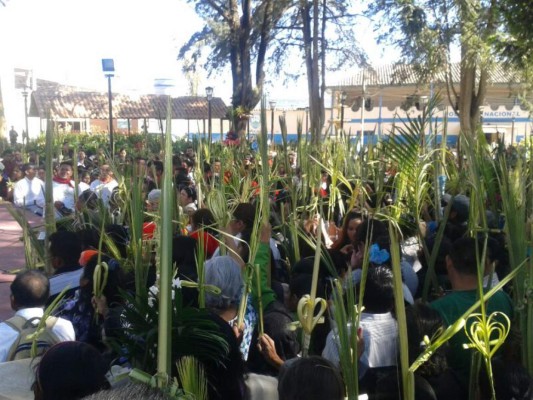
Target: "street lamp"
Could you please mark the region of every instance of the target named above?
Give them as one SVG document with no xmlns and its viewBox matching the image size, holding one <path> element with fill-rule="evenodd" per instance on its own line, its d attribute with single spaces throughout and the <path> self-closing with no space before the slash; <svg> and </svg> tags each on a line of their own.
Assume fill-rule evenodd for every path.
<svg viewBox="0 0 533 400">
<path fill-rule="evenodd" d="M 276 104 L 277 104 L 275 100 L 271 100 L 269 103 L 271 110 L 271 145 L 273 148 L 274 144 L 274 115 Z"/>
<path fill-rule="evenodd" d="M 114 75 L 115 70 L 114 67 L 114 59 L 102 59 L 102 69 L 105 74 L 105 76 L 108 80 L 108 99 L 109 113 L 108 111 L 109 117 L 109 129 L 110 151 L 110 155 L 113 160 L 114 158 L 114 149 L 113 126 L 112 101 L 112 96 L 111 79 Z"/>
<path fill-rule="evenodd" d="M 340 128 L 342 132 L 344 125 L 344 107 L 347 97 L 347 93 L 344 91 L 342 91 L 340 95 L 340 102 L 341 106 L 340 115 Z"/>
<path fill-rule="evenodd" d="M 211 144 L 212 136 L 212 111 L 211 104 L 213 97 L 213 87 L 208 86 L 205 90 L 206 92 L 206 96 L 208 104 L 208 141 L 209 145 Z"/>
<path fill-rule="evenodd" d="M 29 136 L 28 119 L 28 108 L 27 101 L 29 90 L 32 90 L 32 86 L 33 80 L 32 75 L 32 71 L 30 70 L 15 68 L 14 72 L 15 74 L 15 89 L 22 89 L 22 95 L 24 99 L 24 107 L 25 129 L 22 133 L 22 144 L 24 149 L 26 138 L 26 145 Z"/>
</svg>

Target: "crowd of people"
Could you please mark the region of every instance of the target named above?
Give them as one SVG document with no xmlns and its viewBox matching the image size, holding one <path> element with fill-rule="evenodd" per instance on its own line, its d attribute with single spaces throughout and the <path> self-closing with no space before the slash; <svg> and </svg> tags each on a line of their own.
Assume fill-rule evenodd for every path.
<svg viewBox="0 0 533 400">
<path fill-rule="evenodd" d="M 342 349 L 332 299 L 332 282 L 336 279 L 359 293 L 364 283 L 363 303 L 357 333 L 359 389 L 371 399 L 402 399 L 399 369 L 399 346 L 392 266 L 392 242 L 388 225 L 375 216 L 367 203 L 345 213 L 335 213 L 327 230 L 312 217 L 300 222 L 305 232 L 325 235 L 328 257 L 321 258 L 316 296 L 329 300 L 324 321 L 313 330 L 308 357 L 303 357 L 300 331 L 289 328 L 297 319 L 298 302 L 312 290 L 315 251 L 308 241 L 299 241 L 301 259 L 289 264 L 286 250 L 288 240 L 270 226 L 296 186 L 301 185 L 296 152 L 290 151 L 287 165 L 280 163 L 277 173 L 287 177 L 271 191 L 272 221 L 259 223 L 258 206 L 252 202 L 240 202 L 233 207 L 228 225 L 221 227 L 197 189 L 198 170 L 213 190 L 220 190 L 229 173 L 217 158 L 198 166 L 193 146 L 173 157 L 173 171 L 165 171 L 161 158 L 129 157 L 123 148 L 112 163 L 101 153 L 89 159 L 82 149 L 75 156 L 66 145 L 64 158 L 53 167 L 53 200 L 55 216 L 60 219 L 88 209 L 120 212 L 120 202 L 116 200 L 119 185 L 114 175 L 129 169 L 131 176 L 143 178 L 144 240 L 151 240 L 156 234 L 163 175 L 171 172 L 181 213 L 187 217 L 187 226 L 173 237 L 173 260 L 179 280 L 198 281 L 197 248 L 203 252 L 205 284 L 217 287 L 220 292 L 205 292 L 206 319 L 213 323 L 228 349 L 217 359 L 200 359 L 206 371 L 209 399 L 345 399 L 346 393 L 340 362 Z M 111 388 L 107 373 L 113 363 L 130 366 L 128 356 L 109 343 L 117 343 L 133 322 L 125 317 L 128 306 L 124 292 L 135 293 L 134 272 L 123 267 L 131 243 L 127 226 L 109 223 L 102 233 L 99 227 L 84 227 L 76 232 L 60 229 L 49 237 L 53 274 L 48 277 L 35 269 L 19 273 L 10 288 L 14 317 L 0 323 L 0 362 L 30 357 L 31 342 L 23 332 L 36 328 L 44 318 L 46 335 L 36 343 L 42 357 L 36 370 L 35 399 L 166 398 L 164 394 L 145 386 L 121 385 Z M 449 203 L 450 211 L 442 240 L 437 241 L 437 222 L 422 222 L 424 238 L 418 238 L 418 220 L 412 216 L 411 223 L 401 224 L 402 241 L 400 247 L 403 300 L 406 312 L 410 363 L 422 353 L 428 341 L 458 320 L 477 300 L 479 256 L 485 242 L 468 236 L 469 200 L 465 195 L 444 196 L 442 207 Z M 468 339 L 462 329 L 415 372 L 415 399 L 468 399 L 472 355 L 475 350 L 463 348 Z M 0 195 L 13 201 L 15 206 L 38 215 L 45 214 L 44 182 L 38 160 L 23 161 L 19 152 L 5 153 L 1 168 L 14 185 Z M 511 335 L 493 359 L 492 379 L 498 399 L 533 399 L 533 380 L 523 366 Z M 508 259 L 501 232 L 490 235 L 483 275 L 485 288 L 491 288 L 508 273 Z M 422 249 L 422 239 L 431 251 L 438 244 L 435 271 L 441 290 L 432 292 L 428 303 L 420 301 L 429 263 Z M 513 320 L 513 304 L 505 286 L 487 301 L 486 311 Z M 103 293 L 95 293 L 94 270 L 104 261 L 109 269 Z M 153 257 L 146 284 L 151 297 L 159 294 L 157 266 Z M 197 289 L 182 287 L 183 306 L 199 308 Z M 491 387 L 483 367 L 479 377 L 479 399 L 491 398 Z M 324 170 L 318 195 L 327 198 L 332 180 Z M 245 286 L 251 289 L 242 323 L 238 322 Z M 61 294 L 61 299 L 50 317 L 45 318 L 43 310 Z M 252 276 L 252 284 L 246 285 L 248 265 L 259 265 L 259 273 Z M 252 154 L 241 161 L 243 174 L 255 165 Z M 101 233 L 111 240 L 121 257 L 100 240 Z M 256 254 L 250 254 L 249 244 L 258 239 Z M 73 181 L 73 168 L 77 168 L 78 183 Z"/>
</svg>

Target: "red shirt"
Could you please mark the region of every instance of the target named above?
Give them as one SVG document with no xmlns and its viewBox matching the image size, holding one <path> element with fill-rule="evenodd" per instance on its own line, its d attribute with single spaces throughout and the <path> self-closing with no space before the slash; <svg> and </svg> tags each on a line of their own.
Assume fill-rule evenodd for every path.
<svg viewBox="0 0 533 400">
<path fill-rule="evenodd" d="M 219 247 L 219 243 L 216 238 L 213 237 L 213 236 L 206 232 L 201 230 L 198 230 L 190 234 L 190 237 L 194 238 L 198 243 L 199 241 L 199 235 L 201 231 L 203 234 L 204 252 L 206 256 L 206 259 L 211 258 L 216 249 Z"/>
</svg>

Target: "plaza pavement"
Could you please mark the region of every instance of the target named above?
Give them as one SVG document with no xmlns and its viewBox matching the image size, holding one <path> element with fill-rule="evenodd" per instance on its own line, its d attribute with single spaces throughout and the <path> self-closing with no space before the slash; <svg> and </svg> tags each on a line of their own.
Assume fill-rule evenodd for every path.
<svg viewBox="0 0 533 400">
<path fill-rule="evenodd" d="M 10 306 L 10 302 L 9 298 L 10 292 L 9 286 L 15 276 L 8 272 L 25 267 L 25 259 L 23 243 L 21 239 L 23 234 L 20 226 L 13 218 L 7 209 L 8 203 L 4 202 L 0 202 L 0 321 L 9 318 L 13 313 Z M 31 226 L 36 226 L 42 224 L 43 219 L 29 212 L 25 213 Z"/>
</svg>

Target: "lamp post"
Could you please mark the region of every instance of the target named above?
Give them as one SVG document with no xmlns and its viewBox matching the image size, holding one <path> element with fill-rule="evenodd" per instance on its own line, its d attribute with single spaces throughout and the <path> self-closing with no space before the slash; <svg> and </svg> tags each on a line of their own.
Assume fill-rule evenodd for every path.
<svg viewBox="0 0 533 400">
<path fill-rule="evenodd" d="M 274 115 L 276 104 L 277 104 L 276 101 L 272 100 L 269 103 L 271 110 L 271 146 L 274 147 Z"/>
<path fill-rule="evenodd" d="M 212 139 L 212 108 L 211 104 L 213 96 L 213 87 L 208 86 L 205 90 L 206 92 L 206 96 L 208 104 L 208 142 L 210 146 Z"/>
<path fill-rule="evenodd" d="M 109 117 L 109 129 L 110 151 L 110 155 L 113 160 L 114 158 L 114 148 L 113 125 L 112 102 L 112 96 L 111 79 L 114 75 L 115 70 L 114 67 L 114 59 L 102 59 L 102 68 L 106 78 L 108 79 L 108 103 L 109 109 L 108 113 Z"/>
<path fill-rule="evenodd" d="M 28 109 L 27 100 L 29 92 L 32 88 L 33 84 L 32 71 L 30 70 L 15 68 L 15 89 L 22 89 L 22 94 L 24 101 L 24 108 L 25 128 L 22 133 L 22 138 L 23 151 L 25 148 L 25 140 L 27 145 L 27 140 L 29 136 L 28 119 Z"/>
<path fill-rule="evenodd" d="M 347 97 L 347 93 L 344 91 L 342 91 L 340 95 L 340 102 L 341 106 L 340 115 L 340 126 L 341 132 L 344 128 L 344 107 Z"/>
<path fill-rule="evenodd" d="M 25 148 L 25 139 L 26 141 L 26 145 L 29 137 L 28 124 L 28 107 L 27 102 L 28 94 L 27 87 L 25 87 L 22 93 L 24 100 L 24 106 L 25 126 L 25 130 L 22 135 L 22 143 L 24 150 Z"/>
</svg>

